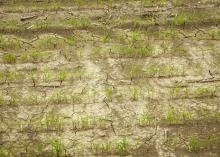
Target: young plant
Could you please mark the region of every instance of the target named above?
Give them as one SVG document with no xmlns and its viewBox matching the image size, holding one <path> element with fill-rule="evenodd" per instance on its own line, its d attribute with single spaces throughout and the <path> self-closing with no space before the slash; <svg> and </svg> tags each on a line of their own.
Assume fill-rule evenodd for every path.
<svg viewBox="0 0 220 157">
<path fill-rule="evenodd" d="M 49 68 L 45 68 L 43 72 L 43 80 L 46 82 L 50 82 L 52 79 L 52 72 Z"/>
<path fill-rule="evenodd" d="M 62 82 L 66 80 L 67 76 L 67 72 L 64 68 L 62 71 L 61 69 L 58 73 L 58 79 L 60 82 L 60 86 L 62 83 Z"/>
<path fill-rule="evenodd" d="M 7 53 L 3 55 L 3 62 L 9 64 L 15 64 L 17 60 L 16 56 L 14 55 L 16 54 L 11 53 Z"/>
<path fill-rule="evenodd" d="M 110 38 L 110 36 L 109 32 L 105 32 L 105 33 L 102 40 L 103 40 L 103 43 L 105 43 L 109 42 Z"/>
<path fill-rule="evenodd" d="M 66 147 L 62 142 L 60 139 L 55 139 L 51 141 L 52 151 L 53 156 L 58 157 L 65 156 L 66 157 L 67 155 L 67 151 Z"/>
<path fill-rule="evenodd" d="M 105 95 L 108 101 L 112 102 L 113 98 L 113 94 L 114 90 L 113 92 L 113 87 L 107 87 L 105 90 Z"/>
<path fill-rule="evenodd" d="M 169 107 L 167 112 L 166 115 L 166 119 L 169 124 L 172 124 L 176 122 L 177 121 L 175 112 L 173 107 Z"/>
<path fill-rule="evenodd" d="M 194 151 L 195 152 L 200 150 L 200 142 L 198 137 L 194 135 L 192 135 L 189 137 L 188 144 L 188 148 L 190 151 Z"/>
<path fill-rule="evenodd" d="M 23 99 L 24 103 L 23 101 L 24 104 L 33 105 L 39 105 L 41 101 L 39 97 L 36 95 L 31 95 L 29 96 L 25 99 Z"/>
<path fill-rule="evenodd" d="M 140 96 L 140 93 L 139 89 L 135 88 L 133 88 L 131 92 L 132 95 L 131 98 L 132 101 L 137 101 Z"/>
<path fill-rule="evenodd" d="M 1 94 L 0 95 L 0 106 L 7 104 L 6 103 L 4 96 Z"/>
<path fill-rule="evenodd" d="M 41 127 L 38 129 L 46 129 L 48 131 L 62 131 L 64 126 L 64 122 L 63 122 L 64 120 L 62 116 L 61 118 L 61 116 L 50 113 L 47 113 L 45 116 L 40 119 L 39 123 L 39 127 Z"/>
<path fill-rule="evenodd" d="M 113 145 L 112 142 L 107 141 L 105 142 L 93 142 L 91 145 L 92 151 L 97 155 L 108 155 L 112 154 L 113 149 Z"/>
<path fill-rule="evenodd" d="M 139 125 L 145 127 L 143 126 L 148 126 L 156 123 L 156 117 L 150 112 L 145 112 L 139 116 L 138 119 L 138 123 Z"/>
<path fill-rule="evenodd" d="M 73 128 L 76 130 L 86 130 L 90 129 L 94 127 L 94 122 L 95 122 L 93 117 L 92 117 L 88 115 L 87 116 L 79 117 L 77 117 L 77 118 L 73 120 Z"/>
<path fill-rule="evenodd" d="M 123 156 L 128 154 L 130 149 L 130 145 L 127 139 L 125 138 L 122 139 L 118 142 L 117 142 L 115 147 L 116 151 L 116 153 Z"/>
<path fill-rule="evenodd" d="M 181 14 L 176 16 L 173 21 L 174 25 L 184 25 L 188 22 L 192 21 L 193 19 L 193 14 L 189 13 L 183 13 Z"/>
<path fill-rule="evenodd" d="M 55 104 L 65 104 L 69 103 L 69 97 L 65 92 L 61 91 L 56 91 L 51 95 L 50 100 L 51 102 Z"/>
</svg>

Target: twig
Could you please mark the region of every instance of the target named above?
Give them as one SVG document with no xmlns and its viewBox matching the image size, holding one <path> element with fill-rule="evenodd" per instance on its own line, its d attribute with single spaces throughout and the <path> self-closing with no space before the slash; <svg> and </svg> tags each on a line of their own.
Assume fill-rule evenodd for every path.
<svg viewBox="0 0 220 157">
<path fill-rule="evenodd" d="M 37 17 L 37 15 L 33 15 L 31 16 L 27 16 L 23 17 L 22 16 L 20 20 L 23 21 L 30 20 Z"/>
</svg>

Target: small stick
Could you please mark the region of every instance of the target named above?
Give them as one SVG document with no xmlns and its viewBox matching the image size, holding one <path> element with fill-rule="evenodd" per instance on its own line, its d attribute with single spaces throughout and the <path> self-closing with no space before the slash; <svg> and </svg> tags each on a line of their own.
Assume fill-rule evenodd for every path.
<svg viewBox="0 0 220 157">
<path fill-rule="evenodd" d="M 35 15 L 31 16 L 21 17 L 21 19 L 19 20 L 23 21 L 30 20 L 37 17 L 37 15 Z"/>
</svg>

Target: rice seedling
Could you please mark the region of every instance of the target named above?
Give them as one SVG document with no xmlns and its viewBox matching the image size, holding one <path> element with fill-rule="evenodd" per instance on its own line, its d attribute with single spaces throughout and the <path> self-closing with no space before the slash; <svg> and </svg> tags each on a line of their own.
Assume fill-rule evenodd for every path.
<svg viewBox="0 0 220 157">
<path fill-rule="evenodd" d="M 177 37 L 179 33 L 177 29 L 173 28 L 170 28 L 159 32 L 159 37 L 160 35 L 162 39 L 168 39 Z"/>
<path fill-rule="evenodd" d="M 7 26 L 7 29 L 14 30 L 12 29 L 17 29 L 21 28 L 18 26 L 19 22 L 20 21 L 13 19 L 11 19 L 7 21 L 5 27 Z"/>
<path fill-rule="evenodd" d="M 77 93 L 72 93 L 70 97 L 72 98 L 70 98 L 72 103 L 74 104 L 77 103 L 82 103 L 83 99 L 82 101 L 82 95 Z"/>
<path fill-rule="evenodd" d="M 215 134 L 208 134 L 202 135 L 200 136 L 194 133 L 188 133 L 190 134 L 186 137 L 181 137 L 181 135 L 177 136 L 176 134 L 175 136 L 173 135 L 168 138 L 167 144 L 176 149 L 183 148 L 183 144 L 185 148 L 185 149 L 190 152 L 194 153 L 203 151 L 212 150 L 216 150 L 214 149 L 218 148 L 219 142 L 218 143 L 219 137 L 219 136 Z"/>
<path fill-rule="evenodd" d="M 200 147 L 200 143 L 198 137 L 194 135 L 192 135 L 191 137 L 190 135 L 188 142 L 189 142 L 188 145 L 189 148 L 187 148 L 191 151 L 199 151 Z"/>
<path fill-rule="evenodd" d="M 96 122 L 96 126 L 100 129 L 103 129 L 104 130 L 108 129 L 109 125 L 110 122 L 104 118 L 96 118 L 95 122 L 96 120 L 95 124 Z"/>
<path fill-rule="evenodd" d="M 167 112 L 166 115 L 166 120 L 167 120 L 169 124 L 175 123 L 177 120 L 175 114 L 174 108 L 172 107 L 170 107 Z"/>
<path fill-rule="evenodd" d="M 143 77 L 143 73 L 141 65 L 134 63 L 133 64 L 129 66 L 129 76 L 131 81 L 136 78 L 140 78 Z"/>
<path fill-rule="evenodd" d="M 38 105 L 42 102 L 41 98 L 37 95 L 31 95 L 22 99 L 23 103 L 23 104 L 34 105 Z"/>
<path fill-rule="evenodd" d="M 2 35 L 0 43 L 0 48 L 1 48 L 6 51 L 10 51 L 9 50 L 14 52 L 15 48 L 16 50 L 15 52 L 22 47 L 22 45 L 21 41 L 16 38 L 12 36 L 10 36 Z"/>
<path fill-rule="evenodd" d="M 45 35 L 39 39 L 35 42 L 36 47 L 43 49 L 45 52 L 45 49 L 54 49 L 59 47 L 57 46 L 60 46 L 64 44 L 64 39 L 58 36 L 54 35 Z"/>
<path fill-rule="evenodd" d="M 203 86 L 205 87 L 198 87 L 194 89 L 193 88 L 193 92 L 195 96 L 193 97 L 214 97 L 216 94 L 217 90 L 216 86 L 205 86 L 207 87 Z"/>
<path fill-rule="evenodd" d="M 72 124 L 73 122 L 73 126 L 74 130 L 86 130 L 94 128 L 95 122 L 95 121 L 94 117 L 92 117 L 88 115 L 85 116 L 77 117 L 73 120 Z"/>
<path fill-rule="evenodd" d="M 94 153 L 94 154 L 99 155 L 116 155 L 125 156 L 129 154 L 130 149 L 131 145 L 129 141 L 128 141 L 125 136 L 124 138 L 116 139 L 115 139 L 111 141 L 96 141 L 92 143 L 91 144 L 91 148 Z"/>
<path fill-rule="evenodd" d="M 68 94 L 63 91 L 54 91 L 49 99 L 49 101 L 55 104 L 65 104 L 69 102 L 69 98 L 70 99 Z"/>
<path fill-rule="evenodd" d="M 143 112 L 137 119 L 138 119 L 138 125 L 142 126 L 142 127 L 156 124 L 156 118 L 151 112 L 147 111 Z"/>
<path fill-rule="evenodd" d="M 21 62 L 23 63 L 27 63 L 30 59 L 28 53 L 22 53 L 20 57 Z"/>
<path fill-rule="evenodd" d="M 3 59 L 2 57 L 4 63 L 11 64 L 15 64 L 17 60 L 17 58 L 15 54 L 11 53 L 7 53 L 3 55 Z"/>
<path fill-rule="evenodd" d="M 76 43 L 78 42 L 78 37 L 73 35 L 72 36 L 68 36 L 65 40 L 65 42 L 66 42 L 70 45 L 72 46 L 77 44 Z"/>
<path fill-rule="evenodd" d="M 140 96 L 140 90 L 137 88 L 133 88 L 131 92 L 131 100 L 134 101 L 138 101 L 138 100 Z"/>
<path fill-rule="evenodd" d="M 208 30 L 208 34 L 211 38 L 212 39 L 214 40 L 219 38 L 220 36 L 220 29 L 218 28 L 213 28 Z"/>
<path fill-rule="evenodd" d="M 9 101 L 9 105 L 14 106 L 15 106 L 19 105 L 21 101 L 21 97 L 20 97 L 16 95 L 11 95 Z"/>
<path fill-rule="evenodd" d="M 165 142 L 166 142 L 167 145 L 172 147 L 176 149 L 177 148 L 182 144 L 182 142 L 179 136 L 175 135 L 168 137 Z"/>
<path fill-rule="evenodd" d="M 130 145 L 129 141 L 125 138 L 122 139 L 117 142 L 116 141 L 115 149 L 117 154 L 122 155 L 123 155 L 123 156 L 128 154 L 130 149 Z"/>
<path fill-rule="evenodd" d="M 40 119 L 38 125 L 39 128 L 37 129 L 41 130 L 44 129 L 42 130 L 53 131 L 57 131 L 59 132 L 63 130 L 64 126 L 64 118 L 58 115 L 52 113 L 48 113 Z"/>
<path fill-rule="evenodd" d="M 141 40 L 141 33 L 137 31 L 136 31 L 132 32 L 132 33 L 129 41 L 131 45 L 134 45 L 137 41 Z"/>
<path fill-rule="evenodd" d="M 78 17 L 72 17 L 69 21 L 73 28 L 78 28 L 87 29 L 91 24 L 90 20 L 89 19 L 85 17 L 81 17 L 77 18 Z"/>
<path fill-rule="evenodd" d="M 58 75 L 58 77 L 57 75 L 59 82 L 60 80 L 60 85 L 63 84 L 61 83 L 67 79 L 67 72 L 64 68 L 63 70 L 59 70 Z"/>
<path fill-rule="evenodd" d="M 2 146 L 1 148 L 0 146 L 0 156 L 2 157 L 6 157 L 15 155 L 15 153 L 13 149 L 11 148 L 7 148 Z"/>
<path fill-rule="evenodd" d="M 94 153 L 94 154 L 99 155 L 109 155 L 113 153 L 112 150 L 113 152 L 113 144 L 111 142 L 107 141 L 108 142 L 94 142 L 91 144 L 91 148 Z"/>
<path fill-rule="evenodd" d="M 173 64 L 169 64 L 163 65 L 164 64 L 159 64 L 153 65 L 155 64 L 149 64 L 147 67 L 147 68 L 145 72 L 145 74 L 149 77 L 170 77 L 174 75 L 183 75 L 183 72 L 181 68 L 177 67 L 176 68 Z"/>
<path fill-rule="evenodd" d="M 34 88 L 36 85 L 37 79 L 37 75 L 35 71 L 30 71 L 28 75 L 28 79 L 32 81 L 33 83 Z"/>
<path fill-rule="evenodd" d="M 183 25 L 187 23 L 192 21 L 194 18 L 193 14 L 189 13 L 182 13 L 178 15 L 174 18 L 173 22 L 175 26 L 176 25 Z"/>
<path fill-rule="evenodd" d="M 188 87 L 182 88 L 180 84 L 178 88 L 178 85 L 176 86 L 170 90 L 171 96 L 171 98 L 176 98 L 174 99 L 183 98 L 196 98 L 211 97 L 215 97 L 216 95 L 217 90 L 216 86 L 209 86 L 193 87 L 195 88 L 191 87 Z"/>
<path fill-rule="evenodd" d="M 1 94 L 0 95 L 0 106 L 3 105 L 7 104 L 6 103 L 4 96 Z"/>
<path fill-rule="evenodd" d="M 49 51 L 41 52 L 34 51 L 30 53 L 30 58 L 31 62 L 40 62 L 44 61 L 48 59 L 50 55 L 49 54 L 51 53 L 47 52 Z"/>
<path fill-rule="evenodd" d="M 110 34 L 107 32 L 105 32 L 104 36 L 102 38 L 103 43 L 105 43 L 109 42 L 110 38 Z"/>
<path fill-rule="evenodd" d="M 86 73 L 85 69 L 81 68 L 80 69 L 74 70 L 73 69 L 70 73 L 70 81 L 72 82 L 76 79 L 80 79 L 81 80 L 84 76 L 85 78 L 85 73 Z"/>
<path fill-rule="evenodd" d="M 107 87 L 105 90 L 105 95 L 108 101 L 112 102 L 113 98 L 113 94 L 114 90 L 113 87 Z"/>
<path fill-rule="evenodd" d="M 53 77 L 53 71 L 46 67 L 43 71 L 43 81 L 48 82 L 52 81 Z"/>
<path fill-rule="evenodd" d="M 0 83 L 6 82 L 5 81 L 6 77 L 5 79 L 6 76 L 4 71 L 0 71 Z"/>
<path fill-rule="evenodd" d="M 52 151 L 53 156 L 58 157 L 62 156 L 66 157 L 67 155 L 67 151 L 66 147 L 61 140 L 62 139 L 57 139 L 59 138 L 55 139 L 54 139 L 51 141 Z"/>
<path fill-rule="evenodd" d="M 196 115 L 194 111 L 190 111 L 182 109 L 183 110 L 176 109 L 172 106 L 169 106 L 168 110 L 165 117 L 166 123 L 167 121 L 170 125 L 173 124 L 183 124 L 187 122 L 190 122 L 194 120 L 198 119 L 198 115 L 197 114 Z"/>
</svg>

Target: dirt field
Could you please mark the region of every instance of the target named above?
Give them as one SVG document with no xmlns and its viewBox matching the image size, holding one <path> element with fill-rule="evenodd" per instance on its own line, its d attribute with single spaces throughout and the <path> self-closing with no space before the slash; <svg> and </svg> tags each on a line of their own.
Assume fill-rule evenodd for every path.
<svg viewBox="0 0 220 157">
<path fill-rule="evenodd" d="M 124 156 L 159 157 L 220 157 L 220 0 L 214 0 L 112 0 L 4 0 L 0 0 L 0 157 L 62 157 L 85 156 Z"/>
</svg>

